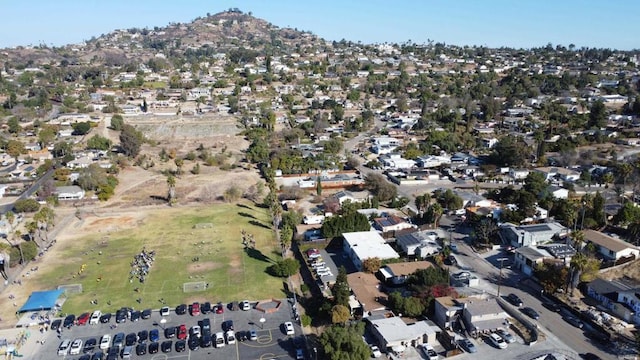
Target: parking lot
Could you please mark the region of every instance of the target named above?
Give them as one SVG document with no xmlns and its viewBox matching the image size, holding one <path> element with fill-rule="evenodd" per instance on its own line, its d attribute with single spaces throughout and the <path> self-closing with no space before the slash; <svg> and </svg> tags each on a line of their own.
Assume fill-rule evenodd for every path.
<svg viewBox="0 0 640 360">
<path fill-rule="evenodd" d="M 290 301 L 283 300 L 275 312 L 264 312 L 256 308 L 256 302 L 252 302 L 250 311 L 232 310 L 230 304 L 224 304 L 224 312 L 220 314 L 213 312 L 193 316 L 188 312 L 183 315 L 177 315 L 173 306 L 168 316 L 161 317 L 159 309 L 153 310 L 151 317 L 133 322 L 128 321 L 116 324 L 113 316 L 109 322 L 92 325 L 73 326 L 69 329 L 63 328 L 60 334 L 51 330 L 43 334 L 33 331 L 33 336 L 44 341 L 32 359 L 45 359 L 60 358 L 78 360 L 84 355 L 82 351 L 77 355 L 57 356 L 58 347 L 63 339 L 82 339 L 83 343 L 92 338 L 100 344 L 100 338 L 105 334 L 110 334 L 112 338 L 117 333 L 131 334 L 144 330 L 158 329 L 160 333 L 159 344 L 171 339 L 172 343 L 171 351 L 166 353 L 161 350 L 154 354 L 136 355 L 134 346 L 132 359 L 188 359 L 193 360 L 217 358 L 224 359 L 296 359 L 295 339 L 300 347 L 304 347 L 301 328 L 293 319 L 293 309 Z M 212 334 L 222 332 L 222 323 L 232 319 L 237 340 L 235 344 L 227 344 L 223 347 L 202 347 L 193 351 L 187 346 L 184 352 L 176 352 L 175 345 L 178 339 L 174 337 L 170 339 L 165 338 L 165 329 L 185 325 L 187 330 L 205 318 L 210 318 Z M 286 321 L 294 322 L 295 335 L 286 335 L 282 325 Z M 248 330 L 255 330 L 258 337 L 254 340 L 241 340 L 241 335 Z M 151 341 L 146 340 L 147 347 Z M 106 356 L 108 350 L 103 350 Z"/>
</svg>

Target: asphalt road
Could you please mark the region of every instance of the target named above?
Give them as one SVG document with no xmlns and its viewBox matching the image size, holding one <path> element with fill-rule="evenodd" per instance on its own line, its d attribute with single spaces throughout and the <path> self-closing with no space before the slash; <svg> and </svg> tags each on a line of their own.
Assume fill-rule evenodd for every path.
<svg viewBox="0 0 640 360">
<path fill-rule="evenodd" d="M 0 205 L 0 214 L 3 214 L 13 209 L 15 201 L 28 198 L 35 194 L 40 187 L 43 183 L 51 178 L 54 172 L 54 169 L 51 169 L 41 177 L 37 180 L 24 192 L 19 196 L 18 196 L 14 202 L 2 205 Z"/>
<path fill-rule="evenodd" d="M 502 277 L 499 263 L 501 258 L 509 258 L 504 263 L 514 262 L 511 256 L 501 251 L 494 251 L 481 255 L 475 252 L 468 244 L 470 229 L 459 226 L 455 227 L 454 218 L 444 216 L 441 222 L 442 229 L 446 232 L 450 229 L 454 229 L 451 233 L 451 241 L 457 245 L 458 249 L 457 257 L 459 264 L 458 269 L 452 269 L 452 272 L 466 270 L 470 271 L 485 282 L 483 288 L 487 288 L 490 293 L 497 294 L 499 285 L 500 296 L 504 298 L 507 294 L 514 293 L 521 298 L 525 306 L 535 309 L 540 315 L 540 320 L 531 320 L 540 326 L 549 338 L 554 337 L 578 353 L 585 353 L 590 352 L 596 354 L 604 359 L 617 359 L 616 354 L 591 340 L 585 336 L 585 330 L 589 330 L 587 325 L 581 330 L 563 320 L 561 314 L 549 310 L 541 304 L 545 300 L 537 290 L 529 286 L 523 281 L 526 277 L 516 271 L 506 268 L 502 268 Z"/>
</svg>

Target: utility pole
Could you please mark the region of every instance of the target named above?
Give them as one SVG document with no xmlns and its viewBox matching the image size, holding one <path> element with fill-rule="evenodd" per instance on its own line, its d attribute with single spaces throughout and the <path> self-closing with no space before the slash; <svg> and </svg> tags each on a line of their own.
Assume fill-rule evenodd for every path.
<svg viewBox="0 0 640 360">
<path fill-rule="evenodd" d="M 498 285 L 497 294 L 498 299 L 500 296 L 500 291 L 502 280 L 502 279 L 503 262 L 509 258 L 504 257 L 506 258 L 500 258 L 496 260 L 500 261 L 500 268 Z"/>
</svg>

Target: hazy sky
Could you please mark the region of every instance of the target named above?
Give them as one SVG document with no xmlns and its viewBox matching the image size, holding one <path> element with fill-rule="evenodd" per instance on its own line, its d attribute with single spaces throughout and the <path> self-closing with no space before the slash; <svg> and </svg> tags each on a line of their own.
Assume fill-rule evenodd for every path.
<svg viewBox="0 0 640 360">
<path fill-rule="evenodd" d="M 593 47 L 605 47 L 627 50 L 640 48 L 640 38 L 637 34 L 640 21 L 640 1 L 636 0 L 360 0 L 247 0 L 243 1 L 223 0 L 34 0 L 26 1 L 2 0 L 1 8 L 3 15 L 0 24 L 0 47 L 45 44 L 61 45 L 80 42 L 116 29 L 164 26 L 171 22 L 188 22 L 207 13 L 214 14 L 234 6 L 281 27 L 291 27 L 310 31 L 328 40 L 344 39 L 371 43 L 412 41 L 418 43 L 426 43 L 428 39 L 448 44 L 522 47 L 526 48 L 543 46 L 547 43 Z"/>
</svg>

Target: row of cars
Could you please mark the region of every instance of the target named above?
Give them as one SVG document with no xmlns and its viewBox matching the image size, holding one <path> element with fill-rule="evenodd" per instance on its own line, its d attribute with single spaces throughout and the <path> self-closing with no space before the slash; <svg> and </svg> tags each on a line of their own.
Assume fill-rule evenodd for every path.
<svg viewBox="0 0 640 360">
<path fill-rule="evenodd" d="M 573 315 L 570 311 L 556 303 L 547 301 L 542 303 L 543 306 L 551 311 L 561 313 L 562 318 L 568 323 L 580 329 L 584 328 L 584 323 L 577 317 Z M 516 295 L 512 293 L 507 296 L 507 300 L 513 305 L 517 307 L 522 307 L 523 303 L 521 299 Z M 521 309 L 522 312 L 533 319 L 538 320 L 540 316 L 537 311 L 529 307 L 525 307 Z"/>
<path fill-rule="evenodd" d="M 331 276 L 333 275 L 330 269 L 325 265 L 328 265 L 324 261 L 320 252 L 318 249 L 308 249 L 307 252 L 307 256 L 309 260 L 309 265 L 311 268 L 319 278 L 326 276 Z"/>
</svg>

